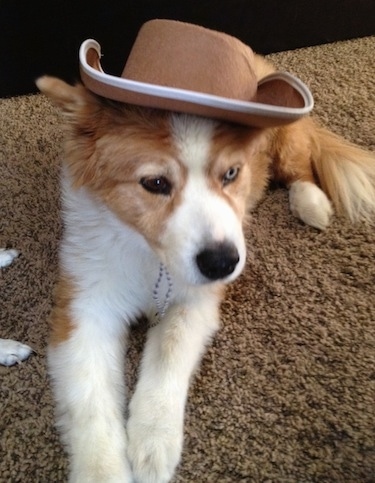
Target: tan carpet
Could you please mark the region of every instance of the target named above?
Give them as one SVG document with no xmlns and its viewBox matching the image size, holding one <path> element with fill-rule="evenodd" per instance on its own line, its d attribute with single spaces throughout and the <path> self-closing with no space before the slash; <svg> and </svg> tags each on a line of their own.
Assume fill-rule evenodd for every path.
<svg viewBox="0 0 375 483">
<path fill-rule="evenodd" d="M 289 214 L 286 191 L 277 190 L 270 193 L 255 212 L 248 234 L 249 259 L 245 273 L 229 290 L 223 309 L 223 326 L 207 355 L 191 389 L 187 411 L 184 455 L 175 483 L 229 482 L 375 482 L 374 433 L 375 429 L 374 386 L 375 332 L 375 240 L 374 229 L 363 226 L 353 226 L 337 218 L 324 234 L 305 226 Z M 17 367 L 0 369 L 0 482 L 65 482 L 67 462 L 53 426 L 53 404 L 46 373 L 45 354 L 48 335 L 47 320 L 51 305 L 51 295 L 56 275 L 56 256 L 61 227 L 59 221 L 58 165 L 61 137 L 57 113 L 41 95 L 0 100 L 0 245 L 21 249 L 22 255 L 13 265 L 0 273 L 0 336 L 16 338 L 31 344 L 37 352 L 29 361 Z M 335 131 L 371 149 L 375 150 L 375 62 L 375 37 L 272 55 L 273 61 L 299 75 L 311 86 L 316 100 L 316 115 Z M 133 382 L 144 331 L 140 328 L 132 333 L 128 379 Z"/>
</svg>

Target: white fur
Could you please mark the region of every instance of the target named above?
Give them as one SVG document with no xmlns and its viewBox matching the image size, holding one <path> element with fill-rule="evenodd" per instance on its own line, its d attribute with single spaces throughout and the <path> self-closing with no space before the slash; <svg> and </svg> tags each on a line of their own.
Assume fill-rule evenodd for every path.
<svg viewBox="0 0 375 483">
<path fill-rule="evenodd" d="M 201 173 L 196 175 L 190 174 L 183 194 L 183 202 L 176 210 L 171 217 L 162 239 L 165 246 L 171 247 L 164 254 L 165 261 L 168 267 L 173 267 L 174 275 L 185 279 L 188 283 L 195 284 L 204 283 L 205 279 L 194 262 L 194 256 L 199 248 L 203 248 L 205 243 L 229 241 L 236 245 L 240 256 L 240 261 L 237 265 L 235 271 L 227 277 L 226 282 L 233 280 L 242 272 L 246 259 L 246 249 L 241 224 L 230 206 L 220 197 L 209 191 L 204 177 Z"/>
<path fill-rule="evenodd" d="M 26 345 L 16 341 L 8 339 L 0 339 L 0 365 L 10 366 L 21 362 L 29 357 L 32 351 L 30 347 Z"/>
<path fill-rule="evenodd" d="M 150 303 L 152 288 L 147 276 L 149 270 L 156 271 L 157 265 L 144 240 L 131 229 L 124 225 L 102 204 L 93 199 L 85 189 L 75 191 L 69 188 L 69 179 L 63 181 L 66 229 L 61 251 L 61 260 L 66 272 L 72 276 L 79 289 L 72 311 L 72 319 L 77 328 L 71 338 L 66 342 L 49 349 L 49 368 L 53 379 L 58 408 L 58 422 L 71 455 L 71 482 L 131 482 L 131 473 L 126 454 L 125 411 L 125 391 L 123 379 L 123 372 L 126 330 L 130 322 L 139 315 L 146 302 Z M 138 268 L 139 260 L 143 260 L 145 264 L 144 274 Z M 148 293 L 142 289 L 149 285 Z"/>
<path fill-rule="evenodd" d="M 245 246 L 240 221 L 228 204 L 209 188 L 205 178 L 205 168 L 212 131 L 212 122 L 189 118 L 191 123 L 182 117 L 172 119 L 172 128 L 182 161 L 190 171 L 181 202 L 165 226 L 158 253 L 153 252 L 141 235 L 123 223 L 85 189 L 73 190 L 65 172 L 63 184 L 66 229 L 61 251 L 61 262 L 64 272 L 75 283 L 75 300 L 70 314 L 75 328 L 69 339 L 49 348 L 49 366 L 58 406 L 58 422 L 71 455 L 71 483 L 121 483 L 134 481 L 138 483 L 161 483 L 169 481 L 179 461 L 182 448 L 184 409 L 190 378 L 209 340 L 219 325 L 218 307 L 220 302 L 218 284 L 234 279 L 241 271 L 245 262 Z M 123 379 L 125 341 L 128 325 L 143 312 L 153 319 L 156 309 L 152 294 L 159 272 L 160 262 L 164 262 L 172 276 L 173 289 L 169 308 L 161 321 L 149 330 L 138 383 L 129 407 L 129 419 L 125 428 L 125 391 Z M 209 283 L 195 266 L 195 256 L 208 242 L 229 241 L 238 248 L 240 260 L 234 272 L 222 281 Z M 161 294 L 166 288 L 164 279 Z"/>
<path fill-rule="evenodd" d="M 182 447 L 184 410 L 190 378 L 193 371 L 199 361 L 204 348 L 218 327 L 219 319 L 217 307 L 218 301 L 209 286 L 203 290 L 192 290 L 182 303 L 174 305 L 160 324 L 150 330 L 144 353 L 141 373 L 135 393 L 130 404 L 130 416 L 127 426 L 129 445 L 128 453 L 132 466 L 135 482 L 169 482 L 179 461 Z"/>
<path fill-rule="evenodd" d="M 291 184 L 289 195 L 289 199 L 291 212 L 305 223 L 321 230 L 324 230 L 328 225 L 333 212 L 332 206 L 325 193 L 316 185 L 310 182 L 302 181 L 297 181 Z"/>
<path fill-rule="evenodd" d="M 1 248 L 0 251 L 0 268 L 4 268 L 10 265 L 17 256 L 18 258 L 19 253 L 17 250 L 11 249 L 7 249 Z"/>
<path fill-rule="evenodd" d="M 28 346 L 19 342 L 9 339 L 0 339 L 0 365 L 10 366 L 21 362 L 29 357 L 32 351 L 32 349 Z M 15 258 L 18 257 L 19 253 L 16 249 L 0 249 L 0 268 L 4 268 L 10 265 Z"/>
</svg>

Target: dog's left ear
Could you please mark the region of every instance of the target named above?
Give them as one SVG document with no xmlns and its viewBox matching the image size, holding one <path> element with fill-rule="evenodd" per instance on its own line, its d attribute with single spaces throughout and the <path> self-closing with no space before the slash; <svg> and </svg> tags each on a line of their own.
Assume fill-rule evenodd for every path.
<svg viewBox="0 0 375 483">
<path fill-rule="evenodd" d="M 83 86 L 79 84 L 72 86 L 57 78 L 48 76 L 44 76 L 36 79 L 36 85 L 41 92 L 50 98 L 55 105 L 61 109 L 64 114 L 71 115 L 77 114 L 87 106 L 96 102 L 94 98 Z"/>
</svg>

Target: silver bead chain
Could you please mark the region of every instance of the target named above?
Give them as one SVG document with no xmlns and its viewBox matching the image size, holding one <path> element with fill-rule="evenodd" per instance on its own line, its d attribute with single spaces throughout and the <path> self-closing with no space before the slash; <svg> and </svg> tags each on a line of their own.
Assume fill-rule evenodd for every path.
<svg viewBox="0 0 375 483">
<path fill-rule="evenodd" d="M 154 286 L 152 295 L 157 309 L 157 313 L 155 315 L 155 321 L 149 326 L 154 328 L 161 320 L 164 316 L 169 306 L 173 287 L 172 279 L 167 269 L 163 263 L 160 263 L 159 270 L 158 278 Z M 164 277 L 166 277 L 168 287 L 163 300 L 160 299 L 160 289 L 161 283 Z"/>
</svg>

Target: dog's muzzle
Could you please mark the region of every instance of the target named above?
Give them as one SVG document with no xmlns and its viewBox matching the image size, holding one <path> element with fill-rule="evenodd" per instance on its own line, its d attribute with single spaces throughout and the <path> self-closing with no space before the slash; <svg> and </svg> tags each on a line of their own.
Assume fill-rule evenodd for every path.
<svg viewBox="0 0 375 483">
<path fill-rule="evenodd" d="M 227 242 L 221 242 L 205 247 L 196 257 L 196 263 L 202 275 L 212 281 L 226 278 L 228 276 L 233 273 L 240 259 L 237 248 L 231 243 Z"/>
</svg>

